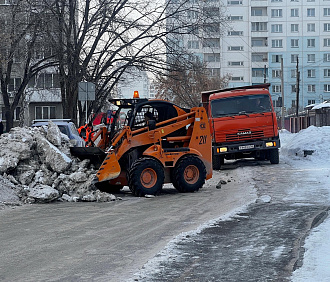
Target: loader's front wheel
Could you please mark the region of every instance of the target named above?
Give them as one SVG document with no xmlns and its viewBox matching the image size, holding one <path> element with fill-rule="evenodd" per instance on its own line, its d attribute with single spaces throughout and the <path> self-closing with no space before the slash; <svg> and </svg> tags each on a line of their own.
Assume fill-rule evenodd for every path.
<svg viewBox="0 0 330 282">
<path fill-rule="evenodd" d="M 146 194 L 151 195 L 156 195 L 160 194 L 164 181 L 164 171 L 163 167 L 160 162 L 151 158 L 140 158 L 133 163 L 131 168 L 129 172 L 129 187 L 133 194 L 137 196 L 145 196 Z"/>
<path fill-rule="evenodd" d="M 179 160 L 172 172 L 172 181 L 175 188 L 180 192 L 194 192 L 199 190 L 204 185 L 206 177 L 206 169 L 204 164 L 198 157 L 194 156 L 187 156 Z"/>
</svg>

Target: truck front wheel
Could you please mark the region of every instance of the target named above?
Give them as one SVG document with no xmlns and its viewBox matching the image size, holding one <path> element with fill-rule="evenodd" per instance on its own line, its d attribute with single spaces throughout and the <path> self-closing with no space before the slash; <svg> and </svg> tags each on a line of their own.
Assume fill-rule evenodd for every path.
<svg viewBox="0 0 330 282">
<path fill-rule="evenodd" d="M 199 190 L 204 185 L 206 177 L 206 169 L 204 164 L 198 157 L 194 156 L 187 156 L 179 160 L 172 172 L 172 181 L 175 188 L 180 192 L 194 192 Z"/>
<path fill-rule="evenodd" d="M 151 195 L 159 195 L 162 189 L 164 181 L 164 170 L 162 165 L 158 161 L 151 158 L 140 158 L 133 163 L 131 168 L 129 172 L 129 187 L 132 192 L 135 196 L 145 196 L 146 194 Z"/>
<path fill-rule="evenodd" d="M 212 158 L 212 162 L 213 170 L 220 170 L 222 165 L 224 164 L 224 157 L 220 155 L 213 155 Z"/>
<path fill-rule="evenodd" d="M 269 159 L 271 164 L 278 164 L 279 162 L 279 153 L 278 148 L 274 149 L 269 150 Z"/>
</svg>

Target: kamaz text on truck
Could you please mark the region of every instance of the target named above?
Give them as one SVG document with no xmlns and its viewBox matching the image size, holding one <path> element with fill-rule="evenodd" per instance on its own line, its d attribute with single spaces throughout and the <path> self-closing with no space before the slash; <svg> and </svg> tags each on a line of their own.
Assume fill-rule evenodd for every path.
<svg viewBox="0 0 330 282">
<path fill-rule="evenodd" d="M 252 157 L 261 160 L 268 160 L 273 164 L 279 163 L 279 154 L 278 149 L 280 145 L 279 135 L 276 115 L 274 111 L 270 94 L 268 90 L 269 84 L 256 85 L 218 90 L 202 92 L 202 102 L 207 111 L 209 119 L 213 141 L 213 169 L 219 169 L 226 159 L 235 159 Z"/>
</svg>

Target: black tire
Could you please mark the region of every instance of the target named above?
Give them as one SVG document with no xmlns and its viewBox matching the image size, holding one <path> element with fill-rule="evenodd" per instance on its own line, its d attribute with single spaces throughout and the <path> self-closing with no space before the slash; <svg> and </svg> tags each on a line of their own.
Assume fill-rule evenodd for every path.
<svg viewBox="0 0 330 282">
<path fill-rule="evenodd" d="M 172 172 L 172 181 L 175 188 L 180 192 L 194 192 L 199 190 L 204 185 L 206 177 L 206 169 L 204 164 L 198 157 L 194 156 L 186 156 L 179 160 Z"/>
<path fill-rule="evenodd" d="M 145 196 L 146 194 L 151 195 L 159 195 L 162 189 L 164 181 L 164 170 L 162 164 L 158 161 L 154 159 L 150 158 L 140 158 L 133 163 L 129 172 L 129 187 L 132 192 L 135 196 Z"/>
<path fill-rule="evenodd" d="M 278 148 L 274 149 L 269 150 L 269 159 L 271 164 L 279 164 L 279 153 Z"/>
<path fill-rule="evenodd" d="M 224 157 L 220 155 L 213 155 L 212 158 L 212 164 L 213 170 L 220 170 L 222 165 L 224 164 Z"/>
</svg>

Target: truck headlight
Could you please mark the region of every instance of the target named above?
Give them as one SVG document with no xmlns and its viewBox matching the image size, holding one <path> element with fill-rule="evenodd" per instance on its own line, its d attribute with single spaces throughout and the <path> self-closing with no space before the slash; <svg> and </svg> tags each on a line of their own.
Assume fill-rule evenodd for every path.
<svg viewBox="0 0 330 282">
<path fill-rule="evenodd" d="M 227 152 L 227 147 L 219 147 L 221 148 L 217 148 L 217 153 L 223 152 Z"/>
<path fill-rule="evenodd" d="M 271 147 L 276 146 L 276 143 L 274 142 L 267 142 L 266 145 L 266 147 Z"/>
</svg>

